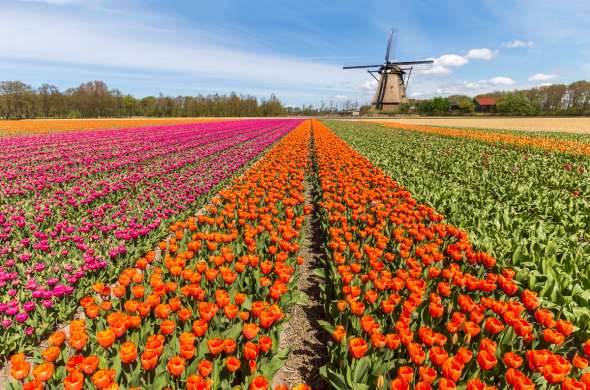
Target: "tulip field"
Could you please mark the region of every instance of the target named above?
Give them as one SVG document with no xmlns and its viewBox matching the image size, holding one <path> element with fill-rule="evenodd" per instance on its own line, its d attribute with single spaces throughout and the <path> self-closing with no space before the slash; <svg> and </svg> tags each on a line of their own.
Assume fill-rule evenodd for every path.
<svg viewBox="0 0 590 390">
<path fill-rule="evenodd" d="M 0 256 L 0 290 L 4 297 L 0 309 L 3 331 L 0 335 L 0 352 L 6 353 L 43 335 L 48 328 L 69 318 L 75 308 L 71 303 L 80 299 L 78 288 L 98 279 L 109 282 L 136 257 L 146 252 L 167 227 L 168 222 L 185 214 L 210 190 L 295 126 L 298 121 L 275 121 L 271 120 L 199 124 L 89 132 L 83 137 L 73 132 L 0 139 L 0 144 L 5 153 L 0 158 L 2 193 L 0 220 L 2 224 Z"/>
<path fill-rule="evenodd" d="M 104 130 L 57 131 L 0 137 L 0 180 L 0 362 L 10 377 L 0 384 L 8 389 L 298 389 L 311 389 L 308 383 L 273 384 L 273 378 L 297 351 L 296 345 L 281 346 L 282 330 L 289 321 L 304 321 L 291 315 L 293 307 L 308 305 L 308 296 L 297 288 L 300 268 L 306 261 L 305 234 L 322 251 L 321 266 L 313 271 L 322 281 L 319 297 L 324 315 L 314 325 L 323 332 L 325 347 L 319 389 L 590 389 L 590 268 L 588 139 L 579 135 L 480 130 L 472 131 L 400 124 L 292 119 L 241 119 Z"/>
</svg>

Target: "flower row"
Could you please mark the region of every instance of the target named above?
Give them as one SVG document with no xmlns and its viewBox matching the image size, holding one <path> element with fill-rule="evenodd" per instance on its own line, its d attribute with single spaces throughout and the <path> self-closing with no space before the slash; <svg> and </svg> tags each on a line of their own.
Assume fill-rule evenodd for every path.
<svg viewBox="0 0 590 390">
<path fill-rule="evenodd" d="M 322 229 L 327 238 L 325 248 L 328 255 L 325 273 L 328 315 L 330 322 L 324 324 L 333 336 L 329 344 L 329 363 L 322 372 L 334 388 L 451 389 L 461 386 L 470 389 L 499 388 L 532 389 L 559 385 L 566 389 L 583 389 L 590 385 L 590 374 L 586 372 L 590 355 L 590 340 L 586 340 L 571 323 L 557 313 L 542 307 L 536 293 L 520 287 L 511 269 L 499 267 L 492 255 L 474 250 L 466 232 L 444 222 L 443 217 L 433 209 L 414 200 L 410 193 L 355 151 L 319 122 L 314 122 L 314 134 Z"/>
<path fill-rule="evenodd" d="M 29 120 L 3 120 L 0 124 L 0 136 L 48 133 L 72 131 L 102 129 L 139 127 L 152 126 L 157 126 L 188 123 L 215 121 L 221 119 L 208 118 L 136 118 L 134 119 L 70 119 L 66 120 L 60 119 L 51 119 L 41 120 L 37 119 Z"/>
<path fill-rule="evenodd" d="M 538 136 L 518 134 L 507 132 L 465 129 L 463 128 L 450 128 L 422 125 L 407 124 L 395 122 L 378 122 L 385 126 L 419 132 L 455 137 L 459 137 L 493 143 L 497 142 L 520 146 L 532 147 L 549 151 L 557 151 L 574 155 L 590 156 L 590 144 L 573 139 L 559 139 L 549 136 Z"/>
</svg>

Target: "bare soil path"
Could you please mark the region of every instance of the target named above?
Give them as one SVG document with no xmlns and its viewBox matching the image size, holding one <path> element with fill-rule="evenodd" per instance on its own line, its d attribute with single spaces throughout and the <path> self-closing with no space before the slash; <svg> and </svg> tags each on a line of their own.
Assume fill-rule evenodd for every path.
<svg viewBox="0 0 590 390">
<path fill-rule="evenodd" d="M 322 279 L 315 274 L 314 270 L 323 267 L 321 256 L 321 233 L 318 218 L 314 212 L 306 216 L 304 227 L 304 241 L 299 254 L 304 257 L 304 264 L 299 267 L 299 274 L 297 288 L 308 295 L 308 303 L 304 305 L 297 305 L 292 308 L 290 320 L 285 324 L 280 336 L 279 341 L 281 348 L 291 347 L 291 351 L 284 365 L 276 374 L 272 382 L 272 388 L 279 384 L 286 384 L 290 387 L 299 384 L 307 384 L 314 390 L 331 389 L 320 375 L 319 370 L 327 361 L 327 342 L 330 336 L 319 324 L 318 320 L 325 319 L 323 303 L 320 296 Z M 310 182 L 306 180 L 305 187 L 306 204 L 312 205 L 315 194 Z"/>
</svg>

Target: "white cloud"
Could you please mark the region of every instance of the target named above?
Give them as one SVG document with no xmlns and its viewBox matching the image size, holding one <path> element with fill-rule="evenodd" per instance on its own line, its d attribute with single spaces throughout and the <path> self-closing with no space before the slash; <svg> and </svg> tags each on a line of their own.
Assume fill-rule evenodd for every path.
<svg viewBox="0 0 590 390">
<path fill-rule="evenodd" d="M 556 74 L 549 74 L 537 73 L 528 78 L 529 81 L 546 81 L 554 79 L 558 77 L 558 75 Z"/>
<path fill-rule="evenodd" d="M 464 57 L 459 55 L 453 54 L 446 54 L 439 57 L 433 59 L 434 63 L 430 68 L 424 69 L 419 69 L 418 72 L 425 75 L 437 75 L 441 76 L 448 75 L 452 72 L 450 67 L 460 67 L 470 62 Z"/>
<path fill-rule="evenodd" d="M 487 48 L 480 48 L 476 49 L 470 49 L 464 58 L 468 59 L 491 60 L 495 55 L 495 53 L 491 50 Z"/>
<path fill-rule="evenodd" d="M 515 48 L 526 47 L 530 48 L 534 46 L 534 42 L 533 41 L 513 40 L 514 41 L 504 43 L 502 47 L 509 48 Z"/>
<path fill-rule="evenodd" d="M 377 80 L 373 79 L 372 79 L 365 82 L 361 85 L 360 90 L 365 93 L 373 93 L 377 87 L 379 85 L 378 84 Z"/>
<path fill-rule="evenodd" d="M 334 99 L 339 100 L 345 100 L 349 99 L 349 97 L 345 95 L 342 95 L 338 94 L 334 96 Z"/>
<path fill-rule="evenodd" d="M 439 65 L 435 63 L 432 67 L 425 69 L 424 69 L 417 71 L 421 74 L 430 75 L 447 75 L 451 73 L 451 70 L 446 67 Z"/>
<path fill-rule="evenodd" d="M 468 63 L 468 59 L 462 56 L 454 54 L 446 54 L 434 59 L 434 64 L 444 67 L 459 67 L 464 65 Z"/>
<path fill-rule="evenodd" d="M 433 59 L 434 63 L 431 68 L 418 70 L 419 74 L 445 76 L 451 74 L 452 72 L 451 68 L 457 68 L 468 64 L 470 59 L 487 60 L 494 58 L 497 53 L 487 48 L 478 48 L 469 50 L 466 55 L 463 56 L 455 54 L 445 54 Z"/>
<path fill-rule="evenodd" d="M 5 31 L 20 31 L 10 39 L 0 39 L 0 61 L 32 61 L 84 68 L 95 67 L 114 69 L 124 69 L 154 74 L 161 72 L 172 73 L 209 80 L 225 80 L 225 85 L 240 83 L 258 83 L 279 91 L 283 88 L 326 90 L 328 85 L 337 85 L 341 87 L 348 81 L 359 86 L 367 76 L 364 72 L 346 72 L 336 65 L 282 55 L 250 51 L 225 45 L 222 36 L 214 42 L 207 33 L 180 28 L 158 28 L 142 22 L 139 18 L 123 23 L 125 16 L 105 21 L 99 13 L 86 16 L 69 12 L 60 12 L 61 8 L 41 9 L 16 7 L 3 9 L 0 13 L 0 23 Z"/>
<path fill-rule="evenodd" d="M 515 82 L 512 78 L 508 77 L 500 76 L 498 76 L 487 80 L 489 84 L 496 86 L 508 86 L 513 85 L 516 83 Z"/>
</svg>

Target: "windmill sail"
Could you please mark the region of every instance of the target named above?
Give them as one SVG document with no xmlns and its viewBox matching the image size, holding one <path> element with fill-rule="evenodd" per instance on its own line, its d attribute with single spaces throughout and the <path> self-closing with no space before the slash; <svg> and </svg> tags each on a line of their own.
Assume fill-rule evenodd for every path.
<svg viewBox="0 0 590 390">
<path fill-rule="evenodd" d="M 389 63 L 390 53 L 392 43 L 393 33 L 393 29 L 392 29 L 389 36 L 388 41 L 385 58 L 385 62 L 388 63 Z"/>
</svg>

